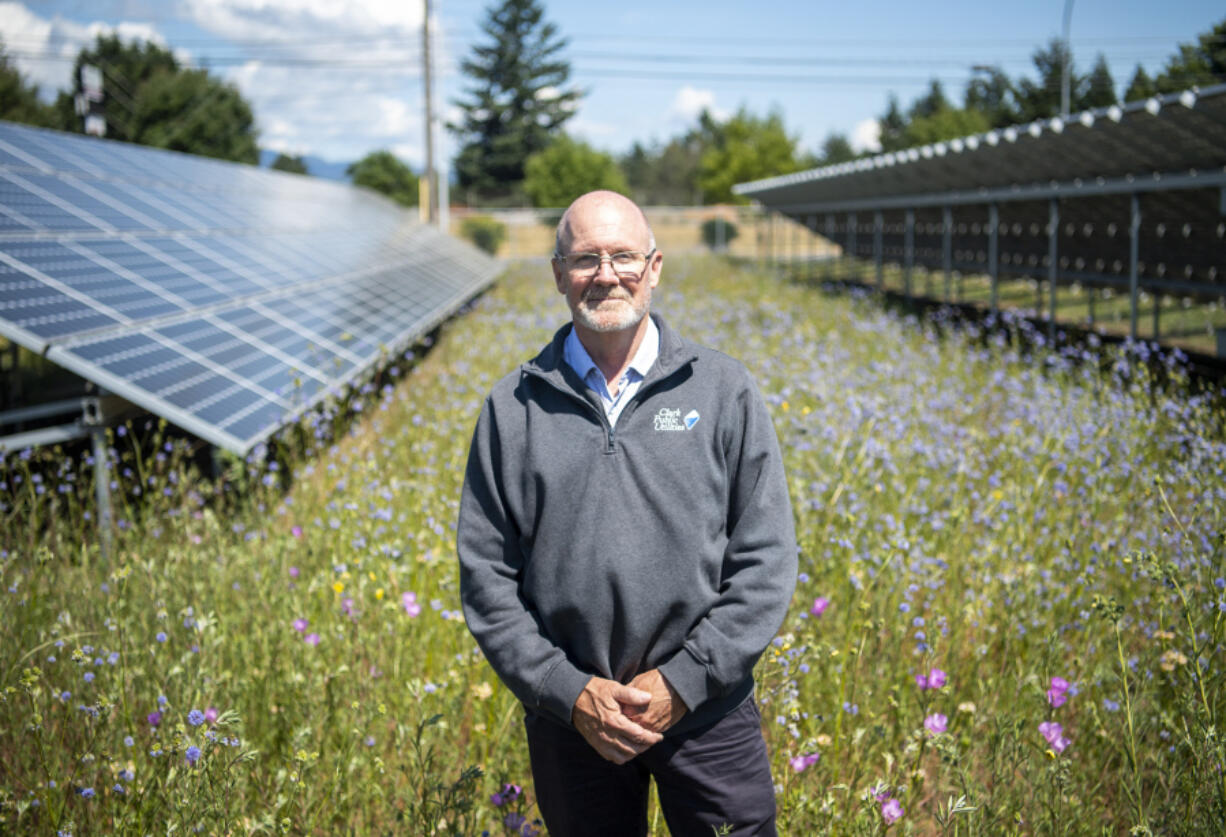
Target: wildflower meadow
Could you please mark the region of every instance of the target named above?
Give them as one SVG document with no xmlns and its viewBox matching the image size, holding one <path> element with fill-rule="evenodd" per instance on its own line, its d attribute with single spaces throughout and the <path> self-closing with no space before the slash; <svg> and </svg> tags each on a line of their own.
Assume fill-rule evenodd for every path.
<svg viewBox="0 0 1226 837">
<path fill-rule="evenodd" d="M 787 620 L 758 665 L 758 695 L 773 761 L 781 834 L 1216 834 L 1226 820 L 1224 639 L 1226 615 L 1226 437 L 1221 396 L 1186 382 L 1177 357 L 1158 357 L 1152 345 L 1053 349 L 1022 319 L 978 325 L 886 310 L 872 297 L 840 294 L 712 257 L 668 258 L 653 307 L 687 336 L 737 356 L 751 368 L 772 411 L 785 457 L 800 545 L 800 582 Z M 110 436 L 117 536 L 108 557 L 99 550 L 89 452 L 13 451 L 0 465 L 0 834 L 541 834 L 518 704 L 492 673 L 465 627 L 458 597 L 454 526 L 469 437 L 487 389 L 545 342 L 568 315 L 543 262 L 515 264 L 491 291 L 367 385 L 334 398 L 251 456 L 208 475 L 191 441 L 153 419 L 122 426 Z M 653 806 L 653 833 L 667 833 Z"/>
</svg>

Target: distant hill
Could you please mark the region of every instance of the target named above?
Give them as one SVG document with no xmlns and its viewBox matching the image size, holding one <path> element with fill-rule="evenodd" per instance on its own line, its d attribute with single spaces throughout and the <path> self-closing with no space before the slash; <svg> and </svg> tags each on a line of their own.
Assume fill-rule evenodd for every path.
<svg viewBox="0 0 1226 837">
<path fill-rule="evenodd" d="M 349 179 L 345 172 L 350 163 L 346 162 L 335 162 L 312 156 L 306 156 L 302 159 L 308 169 L 308 174 L 320 178 L 344 182 L 348 183 Z M 278 155 L 275 151 L 260 149 L 260 167 L 269 168 Z"/>
</svg>

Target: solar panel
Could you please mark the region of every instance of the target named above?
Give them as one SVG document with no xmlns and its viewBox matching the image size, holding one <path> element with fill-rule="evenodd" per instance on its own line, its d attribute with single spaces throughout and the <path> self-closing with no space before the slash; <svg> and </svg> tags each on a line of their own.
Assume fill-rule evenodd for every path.
<svg viewBox="0 0 1226 837">
<path fill-rule="evenodd" d="M 491 282 L 498 265 L 479 251 L 413 219 L 411 213 L 376 195 L 345 185 L 176 153 L 0 122 L 0 334 L 218 445 L 242 454 L 325 397 L 370 369 L 384 352 L 398 353 Z"/>
</svg>

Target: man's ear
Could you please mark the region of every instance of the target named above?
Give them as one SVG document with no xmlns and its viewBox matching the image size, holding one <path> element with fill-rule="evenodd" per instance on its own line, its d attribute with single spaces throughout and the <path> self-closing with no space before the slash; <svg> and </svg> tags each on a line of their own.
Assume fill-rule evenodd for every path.
<svg viewBox="0 0 1226 837">
<path fill-rule="evenodd" d="M 567 291 L 567 283 L 564 271 L 561 263 L 556 258 L 551 260 L 551 266 L 554 276 L 556 289 L 561 294 L 565 295 Z"/>
<path fill-rule="evenodd" d="M 657 250 L 648 266 L 648 272 L 650 287 L 654 290 L 658 285 L 662 271 L 664 257 L 662 253 Z"/>
</svg>

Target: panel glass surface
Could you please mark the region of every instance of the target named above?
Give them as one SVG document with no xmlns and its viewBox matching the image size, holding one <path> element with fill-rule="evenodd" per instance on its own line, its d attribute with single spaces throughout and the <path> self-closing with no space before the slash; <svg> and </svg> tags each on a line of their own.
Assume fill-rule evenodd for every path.
<svg viewBox="0 0 1226 837">
<path fill-rule="evenodd" d="M 492 280 L 497 264 L 472 248 L 413 221 L 416 214 L 350 186 L 149 148 L 0 122 L 0 330 L 55 362 L 219 445 L 243 452 L 330 391 L 339 391 L 386 349 L 399 350 L 420 336 L 427 326 Z"/>
</svg>

